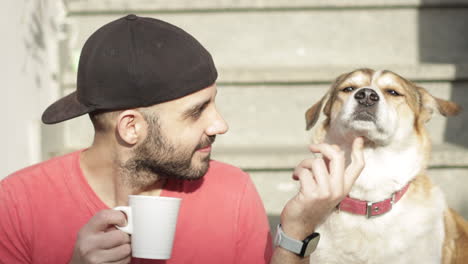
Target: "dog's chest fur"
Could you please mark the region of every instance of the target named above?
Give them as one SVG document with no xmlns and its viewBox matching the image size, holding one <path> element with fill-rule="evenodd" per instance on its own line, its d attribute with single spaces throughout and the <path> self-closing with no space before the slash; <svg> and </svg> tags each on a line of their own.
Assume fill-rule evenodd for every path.
<svg viewBox="0 0 468 264">
<path fill-rule="evenodd" d="M 386 215 L 370 219 L 363 220 L 364 216 L 351 215 L 343 212 L 339 213 L 334 212 L 318 230 L 322 238 L 317 249 L 311 257 L 311 263 L 420 263 L 441 263 L 441 258 L 444 233 L 444 224 L 441 216 L 445 207 L 443 200 L 435 198 L 431 201 L 427 201 L 429 207 L 425 208 L 410 200 L 410 197 L 406 197 L 391 211 Z M 436 196 L 441 196 L 440 192 L 434 190 Z"/>
<path fill-rule="evenodd" d="M 431 184 L 426 175 L 419 175 L 412 183 L 407 193 L 396 203 L 391 211 L 383 215 L 368 219 L 364 216 L 351 214 L 347 212 L 333 212 L 327 220 L 319 227 L 318 231 L 321 235 L 321 240 L 317 249 L 311 256 L 311 263 L 440 263 L 441 259 L 444 233 L 443 211 L 447 208 L 440 190 Z M 394 191 L 403 188 L 408 181 L 414 178 L 419 172 L 422 160 L 421 154 L 417 148 L 408 147 L 397 152 L 388 148 L 382 149 L 367 149 L 365 153 L 366 167 L 353 187 L 350 196 L 363 200 L 377 202 L 389 198 Z"/>
</svg>

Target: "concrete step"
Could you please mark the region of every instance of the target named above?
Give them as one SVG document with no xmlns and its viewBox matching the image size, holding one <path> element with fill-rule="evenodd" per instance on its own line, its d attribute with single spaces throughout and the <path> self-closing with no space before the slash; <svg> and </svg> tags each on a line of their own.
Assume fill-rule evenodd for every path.
<svg viewBox="0 0 468 264">
<path fill-rule="evenodd" d="M 134 0 L 130 1 L 122 0 L 75 0 L 66 2 L 68 9 L 72 14 L 77 13 L 93 13 L 132 11 L 144 11 L 148 12 L 163 11 L 167 12 L 198 11 L 216 10 L 219 11 L 240 10 L 265 9 L 291 9 L 295 8 L 308 9 L 316 9 L 367 8 L 403 8 L 442 7 L 452 6 L 462 7 L 467 5 L 466 1 L 462 0 L 344 0 L 314 0 L 316 1 L 300 0 L 291 1 L 285 0 L 271 0 L 267 1 L 257 0 L 258 1 L 244 0 L 231 1 L 225 0 L 201 0 L 197 1 L 183 0 L 175 1 L 151 0 Z"/>
<path fill-rule="evenodd" d="M 375 63 L 369 64 L 349 63 L 345 65 L 330 65 L 310 66 L 304 67 L 294 66 L 286 67 L 282 65 L 271 65 L 267 67 L 256 67 L 251 65 L 247 67 L 239 68 L 226 68 L 218 67 L 220 74 L 218 83 L 225 84 L 240 85 L 247 84 L 329 84 L 337 78 L 342 73 L 351 71 L 358 68 L 368 68 L 393 71 L 415 82 L 443 82 L 468 81 L 468 61 L 456 64 L 450 63 L 420 63 L 416 65 L 402 64 L 381 64 Z"/>
<path fill-rule="evenodd" d="M 212 157 L 214 159 L 226 162 L 248 170 L 283 170 L 293 168 L 301 161 L 306 158 L 311 157 L 311 153 L 307 150 L 307 146 L 305 143 L 304 146 L 293 148 L 283 148 L 275 146 L 268 148 L 237 148 L 239 149 L 232 148 L 228 149 L 218 148 L 214 148 Z M 434 145 L 431 158 L 429 164 L 430 168 L 438 169 L 441 168 L 463 168 L 468 167 L 468 149 L 452 144 L 447 143 Z"/>
<path fill-rule="evenodd" d="M 468 36 L 464 33 L 468 22 L 468 6 L 460 1 L 450 1 L 448 6 L 442 1 L 408 1 L 374 1 L 343 1 L 343 5 L 338 1 L 320 1 L 316 4 L 306 4 L 305 0 L 297 4 L 285 4 L 287 1 L 274 1 L 272 5 L 264 1 L 251 1 L 250 7 L 260 6 L 251 10 L 240 8 L 248 1 L 201 1 L 201 5 L 196 1 L 164 1 L 154 1 L 123 1 L 99 1 L 71 1 L 69 15 L 72 65 L 76 65 L 77 55 L 88 36 L 98 27 L 131 11 L 171 22 L 181 27 L 196 36 L 212 53 L 218 66 L 222 68 L 243 68 L 247 66 L 270 67 L 280 66 L 284 67 L 335 66 L 354 64 L 413 65 L 424 63 L 466 63 L 468 59 Z M 105 6 L 113 12 L 103 11 Z M 425 5 L 436 5 L 432 9 Z M 187 3 L 187 9 L 182 8 Z"/>
<path fill-rule="evenodd" d="M 351 71 L 358 68 L 371 68 L 377 70 L 391 70 L 410 80 L 423 83 L 427 82 L 436 83 L 446 82 L 450 83 L 455 82 L 463 82 L 468 81 L 468 61 L 458 64 L 448 63 L 421 63 L 416 65 L 400 64 L 362 64 L 356 63 L 344 65 L 332 65 L 309 66 L 304 67 L 296 66 L 272 65 L 265 67 L 259 67 L 254 65 L 250 65 L 242 67 L 217 67 L 219 75 L 217 83 L 227 86 L 246 87 L 250 87 L 247 85 L 273 85 L 277 87 L 281 85 L 285 86 L 294 84 L 299 85 L 314 85 L 323 84 L 326 86 L 330 85 L 340 74 Z M 75 89 L 76 83 L 76 72 L 72 71 L 66 71 L 61 78 L 62 82 L 62 86 L 66 89 Z"/>
</svg>

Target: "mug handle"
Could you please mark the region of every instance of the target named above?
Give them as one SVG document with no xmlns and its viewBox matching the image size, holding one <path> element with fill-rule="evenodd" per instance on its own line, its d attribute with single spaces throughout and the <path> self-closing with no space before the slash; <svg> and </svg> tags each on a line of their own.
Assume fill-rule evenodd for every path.
<svg viewBox="0 0 468 264">
<path fill-rule="evenodd" d="M 131 207 L 127 206 L 119 206 L 112 209 L 114 210 L 118 210 L 123 212 L 127 217 L 127 225 L 122 227 L 120 226 L 115 225 L 115 227 L 124 232 L 129 233 L 127 234 L 132 234 L 133 230 L 132 215 Z"/>
</svg>

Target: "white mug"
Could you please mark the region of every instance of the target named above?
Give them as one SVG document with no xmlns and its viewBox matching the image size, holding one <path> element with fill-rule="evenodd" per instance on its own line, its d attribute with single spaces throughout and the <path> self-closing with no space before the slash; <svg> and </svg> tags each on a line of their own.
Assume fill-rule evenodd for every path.
<svg viewBox="0 0 468 264">
<path fill-rule="evenodd" d="M 127 216 L 127 226 L 123 227 L 116 226 L 117 228 L 131 235 L 131 240 L 132 256 L 137 258 L 156 259 L 169 259 L 171 256 L 176 226 L 181 200 L 180 198 L 153 196 L 133 195 L 129 195 L 129 206 L 118 206 L 113 209 L 123 211 Z"/>
</svg>

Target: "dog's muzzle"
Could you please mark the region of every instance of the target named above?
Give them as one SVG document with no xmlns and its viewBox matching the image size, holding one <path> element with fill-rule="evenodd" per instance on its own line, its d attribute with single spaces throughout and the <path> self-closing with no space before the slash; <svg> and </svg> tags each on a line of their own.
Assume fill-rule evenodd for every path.
<svg viewBox="0 0 468 264">
<path fill-rule="evenodd" d="M 363 88 L 354 93 L 354 98 L 358 104 L 357 105 L 355 110 L 354 119 L 364 121 L 375 121 L 375 116 L 377 107 L 376 106 L 380 99 L 379 95 L 373 90 L 368 88 Z"/>
<path fill-rule="evenodd" d="M 362 106 L 367 107 L 371 107 L 375 105 L 380 99 L 379 95 L 373 90 L 368 88 L 364 88 L 358 91 L 357 91 L 354 97 L 361 107 Z"/>
</svg>

